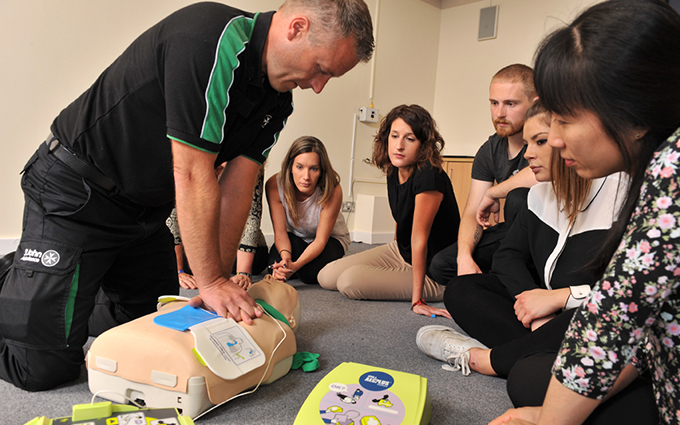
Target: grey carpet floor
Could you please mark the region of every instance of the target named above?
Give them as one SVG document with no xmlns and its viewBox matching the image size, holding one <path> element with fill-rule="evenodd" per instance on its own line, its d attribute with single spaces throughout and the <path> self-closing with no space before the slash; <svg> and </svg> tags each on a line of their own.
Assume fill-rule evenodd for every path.
<svg viewBox="0 0 680 425">
<path fill-rule="evenodd" d="M 504 380 L 473 373 L 466 377 L 458 372 L 449 372 L 441 369 L 442 363 L 421 353 L 415 345 L 415 334 L 421 326 L 435 324 L 457 327 L 452 320 L 441 318 L 430 318 L 413 314 L 405 302 L 365 301 L 350 300 L 340 294 L 292 280 L 291 284 L 298 290 L 302 307 L 300 328 L 296 335 L 297 349 L 320 354 L 320 368 L 313 372 L 293 370 L 276 382 L 259 388 L 255 393 L 236 399 L 200 418 L 196 424 L 237 424 L 241 425 L 258 424 L 267 425 L 292 424 L 302 404 L 318 382 L 334 368 L 343 362 L 359 363 L 416 374 L 427 378 L 432 407 L 431 425 L 458 424 L 485 424 L 512 406 L 506 392 Z M 0 424 L 23 424 L 37 416 L 52 418 L 69 415 L 73 404 L 89 403 L 92 397 L 87 385 L 87 374 L 84 367 L 78 380 L 49 391 L 33 393 L 21 390 L 0 380 Z M 350 253 L 359 252 L 372 246 L 353 242 Z"/>
</svg>

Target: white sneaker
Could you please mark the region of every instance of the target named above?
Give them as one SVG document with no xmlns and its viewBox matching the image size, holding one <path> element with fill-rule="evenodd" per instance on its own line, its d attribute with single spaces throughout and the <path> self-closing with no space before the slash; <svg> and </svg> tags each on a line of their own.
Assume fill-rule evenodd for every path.
<svg viewBox="0 0 680 425">
<path fill-rule="evenodd" d="M 472 348 L 476 348 L 489 349 L 475 339 L 462 334 L 449 327 L 437 325 L 429 325 L 421 328 L 418 332 L 416 338 L 416 343 L 419 349 L 429 356 L 448 363 L 441 367 L 446 370 L 455 371 L 461 370 L 465 376 L 470 375 L 469 360 L 470 356 L 468 351 Z"/>
</svg>

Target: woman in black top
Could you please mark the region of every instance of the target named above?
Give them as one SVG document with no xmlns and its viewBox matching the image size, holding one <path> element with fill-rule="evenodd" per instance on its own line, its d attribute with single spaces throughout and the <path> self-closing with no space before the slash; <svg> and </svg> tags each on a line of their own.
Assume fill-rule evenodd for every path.
<svg viewBox="0 0 680 425">
<path fill-rule="evenodd" d="M 374 140 L 373 163 L 387 175 L 388 195 L 392 215 L 396 222 L 396 238 L 391 243 L 329 263 L 319 274 L 318 279 L 322 287 L 331 290 L 338 290 L 350 298 L 364 299 L 410 300 L 415 313 L 425 315 L 438 315 L 450 317 L 447 310 L 428 306 L 425 301 L 441 301 L 445 289 L 426 274 L 433 255 L 457 240 L 460 216 L 450 180 L 442 168 L 441 150 L 444 142 L 431 115 L 419 105 L 402 105 L 395 108 L 382 120 L 379 131 Z"/>
</svg>

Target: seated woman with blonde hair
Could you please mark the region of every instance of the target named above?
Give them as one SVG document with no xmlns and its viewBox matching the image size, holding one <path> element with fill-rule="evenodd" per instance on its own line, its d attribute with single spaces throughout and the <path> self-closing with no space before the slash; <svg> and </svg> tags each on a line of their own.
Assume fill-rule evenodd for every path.
<svg viewBox="0 0 680 425">
<path fill-rule="evenodd" d="M 351 242 L 346 224 L 340 210 L 343 197 L 339 177 L 333 168 L 324 145 L 319 139 L 311 136 L 303 136 L 294 141 L 282 162 L 281 171 L 268 179 L 265 188 L 275 235 L 275 242 L 270 251 L 269 258 L 272 268 L 273 278 L 284 281 L 295 277 L 308 284 L 316 284 L 319 271 L 328 263 L 342 257 L 348 249 Z"/>
</svg>

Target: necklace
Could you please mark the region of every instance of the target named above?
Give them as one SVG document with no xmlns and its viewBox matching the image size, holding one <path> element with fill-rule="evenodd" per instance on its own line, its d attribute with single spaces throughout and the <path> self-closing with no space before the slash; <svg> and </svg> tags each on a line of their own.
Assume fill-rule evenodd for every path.
<svg viewBox="0 0 680 425">
<path fill-rule="evenodd" d="M 602 181 L 601 185 L 600 186 L 595 194 L 592 198 L 584 208 L 579 211 L 584 212 L 588 209 L 599 194 L 603 187 L 608 177 L 607 175 Z"/>
</svg>

